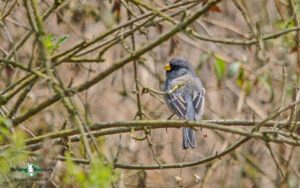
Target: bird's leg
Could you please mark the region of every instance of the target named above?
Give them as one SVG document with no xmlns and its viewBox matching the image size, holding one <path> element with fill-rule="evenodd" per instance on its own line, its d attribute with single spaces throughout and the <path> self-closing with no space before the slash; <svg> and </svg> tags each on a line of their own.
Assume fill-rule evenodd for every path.
<svg viewBox="0 0 300 188">
<path fill-rule="evenodd" d="M 166 119 L 169 120 L 176 114 L 173 113 Z"/>
<path fill-rule="evenodd" d="M 173 113 L 166 119 L 169 120 L 176 114 Z M 167 134 L 168 132 L 166 127 L 166 129 Z"/>
</svg>

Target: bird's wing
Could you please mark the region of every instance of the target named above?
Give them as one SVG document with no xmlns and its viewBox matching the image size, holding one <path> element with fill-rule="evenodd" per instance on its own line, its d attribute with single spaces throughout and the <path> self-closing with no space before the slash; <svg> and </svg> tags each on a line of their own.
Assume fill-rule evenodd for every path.
<svg viewBox="0 0 300 188">
<path fill-rule="evenodd" d="M 167 96 L 168 103 L 171 108 L 176 114 L 178 116 L 181 118 L 185 118 L 185 116 L 187 112 L 187 104 L 183 96 L 179 92 L 175 92 L 168 95 Z"/>
<path fill-rule="evenodd" d="M 205 96 L 205 89 L 202 87 L 201 89 L 193 92 L 193 98 L 192 96 L 193 103 L 195 110 L 196 113 L 201 116 L 204 112 L 204 107 L 205 99 L 204 94 Z"/>
<path fill-rule="evenodd" d="M 185 118 L 187 113 L 187 104 L 186 97 L 182 96 L 182 93 L 180 92 L 176 92 L 169 94 L 167 97 L 168 103 L 173 111 L 181 118 Z M 202 116 L 202 115 L 204 112 L 204 107 L 205 99 L 204 97 L 205 93 L 205 89 L 203 88 L 199 89 L 201 90 L 197 90 L 193 92 L 193 96 L 191 97 L 195 112 L 198 116 Z"/>
</svg>

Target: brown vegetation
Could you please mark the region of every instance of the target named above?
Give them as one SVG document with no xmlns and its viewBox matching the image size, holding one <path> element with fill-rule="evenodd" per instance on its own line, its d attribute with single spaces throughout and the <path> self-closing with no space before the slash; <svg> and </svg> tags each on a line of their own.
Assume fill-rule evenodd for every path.
<svg viewBox="0 0 300 188">
<path fill-rule="evenodd" d="M 300 139 L 298 125 L 300 94 L 298 90 L 300 67 L 300 52 L 299 48 L 300 28 L 298 19 L 300 2 L 292 0 L 285 1 L 275 0 L 208 0 L 189 0 L 185 1 L 165 0 L 108 0 L 104 1 L 56 0 L 51 1 L 27 0 L 5 0 L 0 2 L 0 110 L 1 114 L 0 123 L 0 163 L 2 167 L 0 184 L 12 186 L 81 187 L 264 187 L 300 187 Z M 203 121 L 195 122 L 180 121 L 174 116 L 167 120 L 172 115 L 163 100 L 162 84 L 165 78 L 163 66 L 173 57 L 185 57 L 191 62 L 206 87 L 206 106 Z M 14 182 L 15 174 L 8 170 L 16 165 L 23 166 L 30 162 L 54 170 L 38 175 L 46 181 L 34 181 Z M 187 152 L 181 148 L 181 126 L 196 127 L 198 147 Z M 112 170 L 106 164 L 112 165 Z"/>
</svg>

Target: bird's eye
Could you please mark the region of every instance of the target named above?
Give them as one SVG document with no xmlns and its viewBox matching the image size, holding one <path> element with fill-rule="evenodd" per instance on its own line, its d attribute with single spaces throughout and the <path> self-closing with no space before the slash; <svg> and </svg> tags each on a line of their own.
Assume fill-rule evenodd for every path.
<svg viewBox="0 0 300 188">
<path fill-rule="evenodd" d="M 177 65 L 172 65 L 171 68 L 172 66 L 172 70 L 178 70 L 180 67 Z"/>
</svg>

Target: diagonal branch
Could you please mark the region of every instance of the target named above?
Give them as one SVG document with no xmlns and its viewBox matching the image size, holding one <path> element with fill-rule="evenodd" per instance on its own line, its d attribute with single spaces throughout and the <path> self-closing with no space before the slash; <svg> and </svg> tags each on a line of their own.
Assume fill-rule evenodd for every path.
<svg viewBox="0 0 300 188">
<path fill-rule="evenodd" d="M 108 76 L 112 73 L 121 68 L 133 60 L 139 57 L 150 50 L 159 45 L 187 27 L 190 24 L 209 10 L 209 9 L 222 0 L 213 0 L 208 3 L 200 10 L 195 13 L 189 18 L 185 22 L 180 23 L 168 32 L 164 34 L 156 40 L 152 42 L 148 45 L 136 51 L 135 51 L 133 55 L 129 55 L 120 60 L 116 63 L 107 69 L 97 75 L 92 79 L 78 86 L 70 89 L 74 92 L 67 92 L 63 94 L 66 96 L 71 96 L 78 92 L 81 92 L 91 87 Z M 13 121 L 14 126 L 16 126 L 20 123 L 26 120 L 32 116 L 38 113 L 45 108 L 51 105 L 61 99 L 60 95 L 57 94 L 48 99 L 19 117 L 16 117 Z"/>
</svg>

